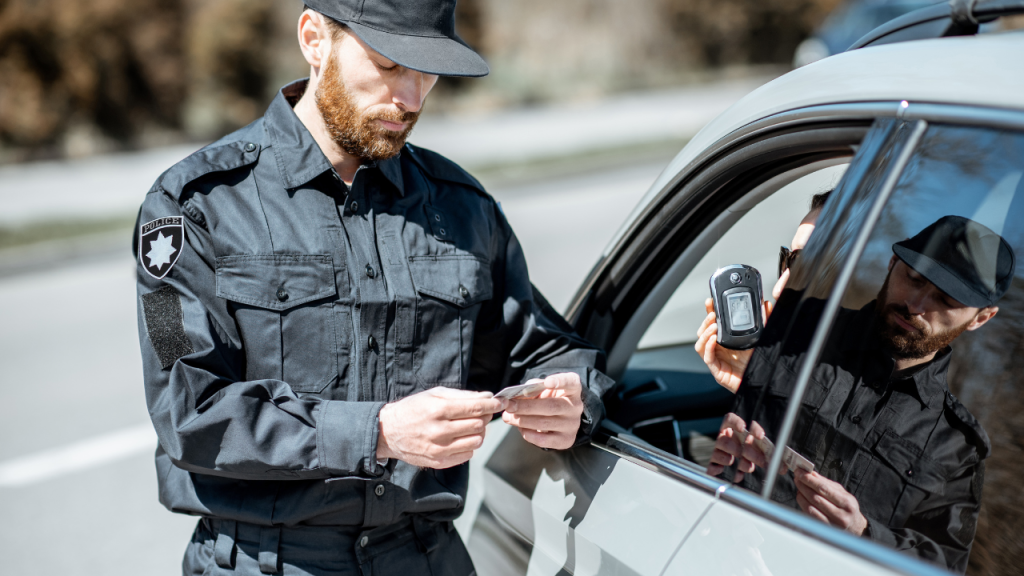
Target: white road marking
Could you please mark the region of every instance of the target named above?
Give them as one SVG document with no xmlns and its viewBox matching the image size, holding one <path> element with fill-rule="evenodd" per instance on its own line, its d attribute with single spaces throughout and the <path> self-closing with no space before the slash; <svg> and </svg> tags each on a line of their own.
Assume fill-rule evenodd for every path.
<svg viewBox="0 0 1024 576">
<path fill-rule="evenodd" d="M 157 438 L 152 425 L 147 424 L 121 430 L 68 445 L 0 463 L 0 488 L 20 487 L 44 481 L 63 475 L 81 471 L 126 458 L 147 451 L 155 450 Z"/>
</svg>

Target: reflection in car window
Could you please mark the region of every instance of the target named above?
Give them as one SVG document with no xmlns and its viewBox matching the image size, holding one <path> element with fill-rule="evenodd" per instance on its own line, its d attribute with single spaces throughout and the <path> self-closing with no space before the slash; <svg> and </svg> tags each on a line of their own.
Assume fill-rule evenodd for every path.
<svg viewBox="0 0 1024 576">
<path fill-rule="evenodd" d="M 812 464 L 815 472 L 790 471 L 780 477 L 771 498 L 836 526 L 956 571 L 1003 572 L 1016 564 L 1014 535 L 1024 527 L 1014 523 L 1021 464 L 1019 440 L 1024 434 L 1024 353 L 1024 267 L 1018 265 L 1024 242 L 1024 134 L 983 128 L 932 125 L 927 129 L 902 172 L 858 262 L 852 280 L 841 295 L 841 306 L 802 399 L 789 448 Z M 763 426 L 769 439 L 776 435 L 826 300 L 877 188 L 886 175 L 886 154 L 881 154 L 855 190 L 844 190 L 819 221 L 819 228 L 794 275 L 743 378 L 734 412 Z M 763 468 L 742 478 L 743 486 L 759 491 Z M 888 158 L 898 153 L 905 126 L 896 125 Z M 798 458 L 786 460 L 799 468 Z"/>
</svg>

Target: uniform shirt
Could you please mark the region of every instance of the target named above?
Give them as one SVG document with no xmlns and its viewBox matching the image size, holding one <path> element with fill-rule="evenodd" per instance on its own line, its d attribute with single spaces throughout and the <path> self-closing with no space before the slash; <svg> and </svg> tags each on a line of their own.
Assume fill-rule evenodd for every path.
<svg viewBox="0 0 1024 576">
<path fill-rule="evenodd" d="M 189 156 L 160 177 L 142 204 L 135 246 L 138 257 L 139 326 L 148 407 L 160 442 L 156 455 L 161 503 L 173 511 L 265 525 L 388 525 L 411 513 L 446 521 L 460 514 L 467 488 L 468 464 L 444 470 L 423 469 L 398 461 L 377 463 L 378 413 L 385 403 L 437 386 L 493 392 L 530 378 L 571 371 L 581 375 L 585 408 L 577 443 L 586 442 L 603 414 L 600 396 L 613 382 L 601 373 L 602 353 L 576 335 L 531 285 L 521 247 L 496 202 L 465 172 L 436 153 L 406 145 L 399 157 L 360 167 L 350 188 L 344 184 L 292 108 L 306 86 L 304 80 L 283 88 L 262 119 Z"/>
<path fill-rule="evenodd" d="M 868 521 L 867 537 L 960 572 L 965 571 L 980 507 L 985 459 L 991 451 L 988 437 L 979 423 L 949 392 L 946 381 L 951 348 L 940 351 L 930 363 L 898 372 L 892 357 L 880 348 L 873 332 L 874 301 L 859 310 L 841 309 L 820 359 L 815 366 L 802 402 L 790 446 L 815 464 L 817 472 L 843 485 L 858 501 L 862 513 Z M 787 341 L 782 339 L 800 294 L 786 290 L 751 360 L 738 393 L 734 412 L 748 419 L 766 384 L 770 384 L 754 420 L 762 424 L 769 435 L 777 433 L 825 302 L 810 298 L 801 303 Z M 797 508 L 795 485 L 791 475 L 780 476 L 772 499 Z M 744 481 L 745 487 L 760 492 L 764 473 L 761 469 Z"/>
</svg>

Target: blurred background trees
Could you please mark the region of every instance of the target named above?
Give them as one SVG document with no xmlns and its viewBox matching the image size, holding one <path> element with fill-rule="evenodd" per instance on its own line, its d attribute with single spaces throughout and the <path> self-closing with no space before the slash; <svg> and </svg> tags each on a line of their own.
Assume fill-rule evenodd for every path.
<svg viewBox="0 0 1024 576">
<path fill-rule="evenodd" d="M 0 160 L 80 155 L 189 140 L 209 140 L 258 118 L 283 82 L 308 74 L 293 38 L 302 0 L 0 0 Z M 797 45 L 839 0 L 562 0 L 553 3 L 542 0 L 459 0 L 459 33 L 491 62 L 493 74 L 484 80 L 454 79 L 443 82 L 429 104 L 436 111 L 488 108 L 594 97 L 617 91 L 684 84 L 718 73 L 758 65 L 787 65 Z"/>
</svg>

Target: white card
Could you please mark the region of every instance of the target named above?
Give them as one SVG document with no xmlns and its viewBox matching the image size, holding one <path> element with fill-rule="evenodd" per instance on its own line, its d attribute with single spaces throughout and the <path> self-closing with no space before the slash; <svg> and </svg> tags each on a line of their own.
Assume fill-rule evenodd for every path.
<svg viewBox="0 0 1024 576">
<path fill-rule="evenodd" d="M 790 470 L 802 469 L 808 472 L 813 472 L 815 468 L 812 462 L 787 446 L 782 459 L 783 464 Z M 770 461 L 774 452 L 775 446 L 767 437 L 763 438 L 755 438 L 754 444 L 765 456 L 766 460 Z M 735 435 L 744 444 L 749 433 L 733 428 Z"/>
<path fill-rule="evenodd" d="M 508 387 L 495 394 L 494 398 L 502 398 L 511 399 L 523 397 L 531 397 L 536 395 L 545 389 L 544 381 L 540 379 L 534 378 L 524 383 Z"/>
</svg>

